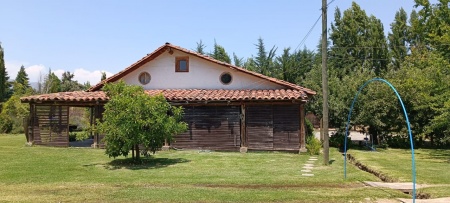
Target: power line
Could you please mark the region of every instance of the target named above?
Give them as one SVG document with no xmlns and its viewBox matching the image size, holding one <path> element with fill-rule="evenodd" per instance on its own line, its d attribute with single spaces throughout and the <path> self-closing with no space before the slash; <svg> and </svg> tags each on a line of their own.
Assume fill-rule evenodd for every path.
<svg viewBox="0 0 450 203">
<path fill-rule="evenodd" d="M 321 18 L 322 17 L 322 13 L 315 22 L 308 32 L 299 44 L 294 51 L 298 50 L 299 47 L 304 44 L 307 39 L 311 33 L 312 31 L 315 27 Z M 327 7 L 332 4 L 335 0 L 333 0 L 327 4 Z M 321 10 L 320 8 L 319 10 Z"/>
<path fill-rule="evenodd" d="M 296 51 L 300 46 L 304 44 L 304 43 L 308 37 L 319 21 L 321 19 L 322 15 L 322 13 L 315 22 L 314 24 L 310 29 L 306 35 L 302 40 L 299 45 L 298 45 L 294 51 Z"/>
</svg>

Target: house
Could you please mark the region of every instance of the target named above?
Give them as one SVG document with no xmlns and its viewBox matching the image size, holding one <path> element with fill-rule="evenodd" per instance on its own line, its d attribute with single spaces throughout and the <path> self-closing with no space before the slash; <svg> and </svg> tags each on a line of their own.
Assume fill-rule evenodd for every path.
<svg viewBox="0 0 450 203">
<path fill-rule="evenodd" d="M 315 93 L 309 89 L 225 63 L 204 55 L 167 43 L 122 71 L 95 85 L 87 91 L 63 92 L 41 95 L 35 95 L 21 98 L 21 101 L 30 105 L 30 116 L 27 134 L 28 141 L 39 145 L 68 146 L 68 134 L 69 106 L 87 107 L 91 108 L 91 125 L 94 119 L 102 119 L 103 106 L 109 99 L 102 90 L 103 84 L 122 80 L 129 84 L 144 86 L 147 94 L 154 95 L 162 93 L 170 104 L 184 107 L 184 119 L 187 123 L 189 128 L 187 132 L 174 136 L 174 141 L 164 145 L 176 148 L 196 149 L 231 150 L 247 149 L 258 150 L 286 150 L 305 151 L 305 129 L 304 125 L 305 115 L 304 106 Z M 102 146 L 102 135 L 95 134 L 94 139 L 94 146 Z"/>
</svg>

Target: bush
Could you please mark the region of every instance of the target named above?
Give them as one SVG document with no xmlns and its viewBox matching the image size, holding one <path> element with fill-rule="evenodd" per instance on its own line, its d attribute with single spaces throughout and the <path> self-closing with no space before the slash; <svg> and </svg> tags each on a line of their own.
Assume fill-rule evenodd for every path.
<svg viewBox="0 0 450 203">
<path fill-rule="evenodd" d="M 4 114 L 0 114 L 0 133 L 10 133 L 12 131 L 13 127 L 13 122 L 9 116 Z"/>
<path fill-rule="evenodd" d="M 69 141 L 71 142 L 76 141 L 80 141 L 88 139 L 90 136 L 90 134 L 88 130 L 82 130 L 84 131 L 69 132 Z"/>
<path fill-rule="evenodd" d="M 310 155 L 318 155 L 320 154 L 320 150 L 322 146 L 322 142 L 313 136 L 308 136 L 306 142 L 306 147 Z"/>
<path fill-rule="evenodd" d="M 330 137 L 329 141 L 329 145 L 332 147 L 336 147 L 340 149 L 340 151 L 342 151 L 344 150 L 345 142 L 345 132 L 341 130 L 338 130 L 335 134 Z M 347 149 L 351 148 L 352 144 L 351 139 L 350 137 L 347 137 Z"/>
<path fill-rule="evenodd" d="M 312 123 L 307 119 L 305 119 L 306 135 L 307 138 L 313 136 L 314 136 L 314 127 Z"/>
</svg>

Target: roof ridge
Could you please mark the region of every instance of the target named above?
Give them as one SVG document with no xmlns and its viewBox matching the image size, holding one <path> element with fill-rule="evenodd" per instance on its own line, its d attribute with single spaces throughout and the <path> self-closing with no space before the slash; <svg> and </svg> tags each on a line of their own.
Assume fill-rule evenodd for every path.
<svg viewBox="0 0 450 203">
<path fill-rule="evenodd" d="M 191 54 L 204 59 L 227 67 L 248 74 L 255 76 L 286 87 L 302 91 L 310 95 L 314 95 L 317 93 L 312 90 L 292 83 L 275 78 L 251 71 L 241 67 L 235 66 L 231 64 L 218 60 L 206 55 L 204 55 L 194 51 L 178 46 L 166 42 L 165 44 L 161 46 L 151 53 L 145 56 L 125 69 L 102 81 L 87 90 L 88 92 L 92 91 L 96 91 L 100 89 L 104 84 L 108 82 L 112 82 L 116 81 L 122 77 L 122 74 L 126 74 L 140 67 L 141 63 L 145 63 L 155 58 L 164 52 L 168 48 L 172 48 L 186 53 Z"/>
</svg>

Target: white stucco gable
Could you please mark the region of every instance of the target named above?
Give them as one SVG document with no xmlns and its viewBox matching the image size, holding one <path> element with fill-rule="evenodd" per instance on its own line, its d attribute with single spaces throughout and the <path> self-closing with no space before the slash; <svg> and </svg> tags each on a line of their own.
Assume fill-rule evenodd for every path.
<svg viewBox="0 0 450 203">
<path fill-rule="evenodd" d="M 306 95 L 312 95 L 317 94 L 312 90 L 285 81 L 270 77 L 222 62 L 212 58 L 187 49 L 167 43 L 154 51 L 123 70 L 91 87 L 87 92 L 98 91 L 107 83 L 123 80 L 129 84 L 138 85 L 142 86 L 147 90 L 194 89 L 215 90 L 293 90 L 302 92 Z M 183 58 L 189 61 L 188 72 L 185 67 L 178 70 L 183 72 L 176 72 L 177 59 Z M 232 79 L 230 83 L 224 84 L 220 77 L 225 73 L 231 75 Z M 141 73 L 147 76 L 142 78 L 147 81 L 151 78 L 149 83 L 140 83 L 144 80 L 138 80 Z"/>
<path fill-rule="evenodd" d="M 124 80 L 127 84 L 139 85 L 148 90 L 153 89 L 235 89 L 286 89 L 281 85 L 263 78 L 253 75 L 222 65 L 216 63 L 203 58 L 180 51 L 175 50 L 171 53 L 166 51 L 158 56 L 157 57 L 125 75 L 120 79 Z M 189 72 L 176 72 L 176 57 L 189 57 Z M 139 75 L 144 72 L 148 72 L 151 76 L 151 79 L 149 83 L 144 85 L 139 82 Z M 224 73 L 229 73 L 232 77 L 232 81 L 228 84 L 223 84 L 220 80 L 220 76 Z"/>
</svg>

